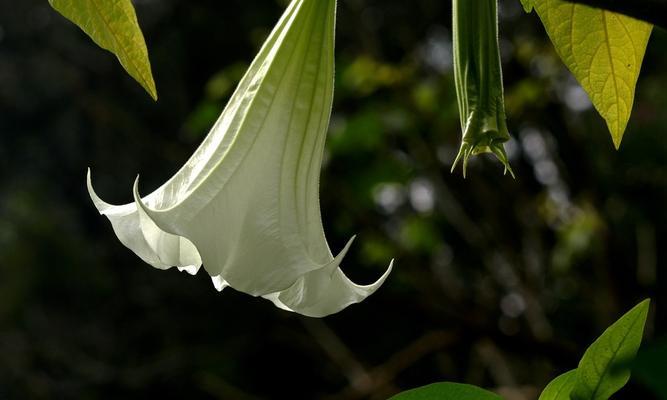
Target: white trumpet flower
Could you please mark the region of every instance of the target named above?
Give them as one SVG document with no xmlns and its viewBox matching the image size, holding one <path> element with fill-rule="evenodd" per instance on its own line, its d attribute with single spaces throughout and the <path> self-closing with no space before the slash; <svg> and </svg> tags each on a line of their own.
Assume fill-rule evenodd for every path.
<svg viewBox="0 0 667 400">
<path fill-rule="evenodd" d="M 208 136 L 182 168 L 160 188 L 143 198 L 138 193 L 138 177 L 134 187 L 134 203 L 117 206 L 109 205 L 100 199 L 93 190 L 89 170 L 88 177 L 89 193 L 98 211 L 109 219 L 119 240 L 154 268 L 165 269 L 175 266 L 194 275 L 202 265 L 219 291 L 228 286 L 251 295 L 264 297 L 283 309 L 314 317 L 327 316 L 364 299 L 378 289 L 391 271 L 391 265 L 377 282 L 366 286 L 356 285 L 338 268 L 352 241 L 334 259 L 324 236 L 319 204 L 319 175 L 333 98 L 334 56 L 336 0 L 293 0 L 266 41 Z"/>
</svg>

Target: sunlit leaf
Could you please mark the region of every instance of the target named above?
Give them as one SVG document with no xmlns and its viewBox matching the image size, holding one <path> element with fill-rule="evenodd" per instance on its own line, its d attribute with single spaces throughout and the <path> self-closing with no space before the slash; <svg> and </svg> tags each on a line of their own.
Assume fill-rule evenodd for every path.
<svg viewBox="0 0 667 400">
<path fill-rule="evenodd" d="M 97 45 L 115 54 L 123 67 L 150 95 L 153 99 L 157 101 L 157 94 L 144 37 L 139 26 L 134 8 L 130 0 L 49 0 L 50 5 L 65 17 L 73 22 L 92 38 Z"/>
<path fill-rule="evenodd" d="M 540 17 L 559 55 L 586 91 L 597 110 L 606 121 L 615 146 L 619 147 L 632 110 L 636 84 L 652 27 L 650 24 L 608 11 L 558 0 L 522 0 L 525 9 L 529 10 L 531 3 Z"/>
<path fill-rule="evenodd" d="M 390 400 L 479 400 L 503 400 L 500 396 L 480 388 L 471 385 L 447 382 L 436 383 L 403 392 L 390 398 Z"/>
<path fill-rule="evenodd" d="M 523 7 L 526 12 L 531 12 L 533 8 L 534 2 L 534 0 L 521 0 L 521 3 Z"/>
<path fill-rule="evenodd" d="M 576 383 L 571 396 L 572 400 L 606 400 L 624 386 L 630 378 L 630 369 L 626 367 L 618 368 L 623 363 L 634 358 L 640 346 L 650 301 L 646 300 L 636 306 L 607 329 L 586 351 L 578 366 Z"/>
<path fill-rule="evenodd" d="M 549 383 L 540 395 L 539 400 L 570 400 L 570 395 L 575 385 L 577 376 L 577 370 L 576 369 L 567 372 L 557 377 Z"/>
</svg>

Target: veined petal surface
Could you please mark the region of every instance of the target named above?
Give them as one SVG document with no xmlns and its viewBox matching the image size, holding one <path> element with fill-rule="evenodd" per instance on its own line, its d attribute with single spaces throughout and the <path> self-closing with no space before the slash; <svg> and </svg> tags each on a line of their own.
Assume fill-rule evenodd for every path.
<svg viewBox="0 0 667 400">
<path fill-rule="evenodd" d="M 262 296 L 274 302 L 278 307 L 310 316 L 319 317 L 334 313 L 371 295 L 384 281 L 392 267 L 374 284 L 366 286 L 356 285 L 344 275 L 339 266 L 350 244 L 334 259 L 323 232 L 319 203 L 319 175 L 333 98 L 335 14 L 336 0 L 293 0 L 261 49 L 210 133 L 188 161 L 172 178 L 154 192 L 144 197 L 140 196 L 138 178 L 133 187 L 135 202 L 117 207 L 104 203 L 94 192 L 88 178 L 90 195 L 100 213 L 108 217 L 120 241 L 153 267 L 164 269 L 174 266 L 192 273 L 203 264 L 218 291 L 228 286 L 255 296 Z"/>
</svg>

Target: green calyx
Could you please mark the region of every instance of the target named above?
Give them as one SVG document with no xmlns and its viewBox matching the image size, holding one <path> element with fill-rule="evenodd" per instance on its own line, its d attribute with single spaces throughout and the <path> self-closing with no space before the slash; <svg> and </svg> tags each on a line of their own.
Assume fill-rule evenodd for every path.
<svg viewBox="0 0 667 400">
<path fill-rule="evenodd" d="M 498 41 L 497 0 L 453 0 L 454 72 L 462 133 L 463 133 L 461 146 L 452 168 L 452 172 L 460 160 L 463 159 L 463 175 L 466 176 L 467 165 L 470 157 L 482 153 L 493 153 L 504 165 L 505 173 L 509 172 L 514 177 L 505 152 L 504 145 L 510 138 L 506 123 L 501 64 Z"/>
</svg>

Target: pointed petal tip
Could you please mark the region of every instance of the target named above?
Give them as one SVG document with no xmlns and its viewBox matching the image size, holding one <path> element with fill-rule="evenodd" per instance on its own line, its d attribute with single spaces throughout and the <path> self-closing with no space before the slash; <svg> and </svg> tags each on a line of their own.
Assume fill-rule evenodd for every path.
<svg viewBox="0 0 667 400">
<path fill-rule="evenodd" d="M 216 275 L 218 276 L 212 276 L 211 279 L 214 286 L 217 291 L 220 292 L 224 290 L 225 288 L 229 286 L 229 283 L 223 279 L 221 275 Z"/>
<path fill-rule="evenodd" d="M 355 283 L 348 278 L 340 271 L 342 278 L 345 283 L 347 293 L 345 296 L 346 300 L 338 303 L 335 307 L 324 306 L 318 309 L 292 309 L 274 302 L 277 306 L 300 314 L 308 317 L 319 318 L 325 317 L 339 312 L 351 305 L 360 303 L 373 294 L 382 286 L 392 272 L 394 264 L 394 259 L 392 259 L 386 271 L 373 283 L 366 285 L 360 285 Z"/>
<path fill-rule="evenodd" d="M 465 152 L 464 148 L 465 144 L 466 143 L 462 143 L 458 153 L 453 162 L 452 165 L 450 172 L 451 173 L 453 173 L 455 170 L 461 158 Z M 465 176 L 465 172 L 464 170 L 464 174 Z"/>
<path fill-rule="evenodd" d="M 516 180 L 516 176 L 511 167 L 508 166 L 508 170 L 511 176 L 514 180 Z"/>
<path fill-rule="evenodd" d="M 154 223 L 158 223 L 153 219 L 153 212 L 144 202 L 141 198 L 139 191 L 139 182 L 140 176 L 138 173 L 134 182 L 132 192 L 133 190 L 133 196 L 134 202 L 138 208 L 144 211 L 151 219 Z"/>
<path fill-rule="evenodd" d="M 511 167 L 509 160 L 505 151 L 503 143 L 496 143 L 491 145 L 491 151 L 496 157 L 504 166 L 504 170 L 503 175 L 505 175 L 509 172 L 513 179 L 517 179 Z"/>
<path fill-rule="evenodd" d="M 453 173 L 460 160 L 462 160 L 462 175 L 465 180 L 467 176 L 467 169 L 468 161 L 472 153 L 473 148 L 464 142 L 462 143 L 458 153 L 452 165 L 450 172 Z"/>
<path fill-rule="evenodd" d="M 86 177 L 86 181 L 87 187 L 89 194 L 95 203 L 97 200 L 101 201 L 101 200 L 97 195 L 93 188 L 92 181 L 92 175 L 91 168 L 89 167 L 87 168 Z"/>
<path fill-rule="evenodd" d="M 185 272 L 193 276 L 197 274 L 201 266 L 201 264 L 197 265 L 198 264 L 192 264 L 194 265 L 189 265 L 177 267 L 177 269 L 181 272 Z"/>
<path fill-rule="evenodd" d="M 509 162 L 504 163 L 504 170 L 503 175 L 506 175 L 508 171 L 509 172 L 511 177 L 516 180 L 516 177 L 514 172 L 509 163 Z"/>
<path fill-rule="evenodd" d="M 357 236 L 356 234 L 349 239 L 343 248 L 334 259 L 328 265 L 334 264 L 338 266 L 342 260 L 347 254 Z"/>
<path fill-rule="evenodd" d="M 90 166 L 87 168 L 86 181 L 87 189 L 90 197 L 94 205 L 100 214 L 104 215 L 108 209 L 115 207 L 114 206 L 106 202 L 99 197 L 95 191 L 92 184 L 92 175 Z"/>
<path fill-rule="evenodd" d="M 91 168 L 89 167 L 87 168 L 86 177 L 86 182 L 88 191 L 91 196 L 95 193 L 92 186 L 92 177 Z"/>
<path fill-rule="evenodd" d="M 387 269 L 383 275 L 381 276 L 379 280 L 380 280 L 383 282 L 386 280 L 393 270 L 395 261 L 395 259 L 392 259 Z"/>
<path fill-rule="evenodd" d="M 139 182 L 140 176 L 138 173 L 133 184 L 133 198 L 138 207 L 140 207 L 146 211 L 147 211 L 147 208 L 141 199 L 141 197 L 139 193 Z"/>
<path fill-rule="evenodd" d="M 373 293 L 384 283 L 391 273 L 393 271 L 395 259 L 392 259 L 386 270 L 384 272 L 376 281 L 370 284 L 366 285 L 359 285 L 351 282 L 356 288 L 361 289 L 367 290 L 369 292 L 363 297 L 365 298 Z"/>
</svg>

